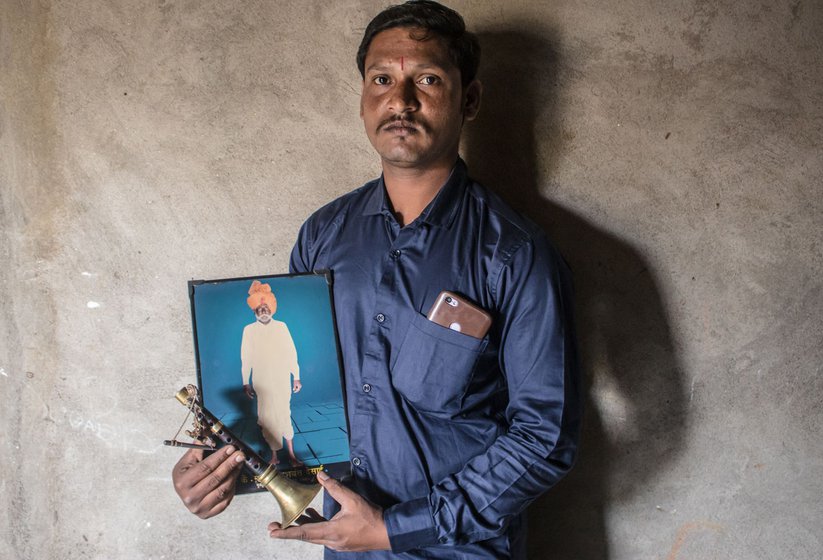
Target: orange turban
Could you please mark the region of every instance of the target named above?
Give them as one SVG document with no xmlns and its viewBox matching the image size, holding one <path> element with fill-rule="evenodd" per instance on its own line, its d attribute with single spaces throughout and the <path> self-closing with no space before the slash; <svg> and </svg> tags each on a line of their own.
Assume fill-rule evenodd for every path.
<svg viewBox="0 0 823 560">
<path fill-rule="evenodd" d="M 277 302 L 269 284 L 264 284 L 255 279 L 252 283 L 248 293 L 247 303 L 252 310 L 255 310 L 264 303 L 268 304 L 272 314 L 275 314 Z"/>
</svg>

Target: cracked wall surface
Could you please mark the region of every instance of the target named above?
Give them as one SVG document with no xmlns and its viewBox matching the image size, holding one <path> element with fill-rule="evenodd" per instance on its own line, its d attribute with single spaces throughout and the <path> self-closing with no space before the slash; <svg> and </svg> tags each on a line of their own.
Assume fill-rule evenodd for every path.
<svg viewBox="0 0 823 560">
<path fill-rule="evenodd" d="M 484 100 L 479 118 L 466 127 L 462 151 L 472 174 L 546 229 L 575 272 L 577 318 L 587 387 L 587 414 L 582 452 L 574 473 L 530 507 L 530 558 L 634 560 L 638 558 L 817 559 L 823 544 L 823 380 L 823 157 L 823 4 L 807 1 L 590 2 L 518 0 L 505 2 L 452 1 L 481 39 Z M 353 60 L 364 27 L 387 2 L 344 0 L 337 2 L 132 0 L 2 0 L 0 8 L 0 385 L 4 404 L 0 410 L 0 558 L 175 558 L 202 552 L 221 558 L 321 558 L 322 550 L 303 543 L 269 541 L 265 526 L 280 515 L 269 495 L 240 496 L 217 518 L 203 522 L 187 512 L 171 488 L 170 471 L 180 452 L 162 446 L 182 420 L 173 392 L 196 379 L 186 281 L 285 272 L 298 227 L 315 208 L 377 176 L 380 168 L 358 118 L 360 79 Z"/>
</svg>

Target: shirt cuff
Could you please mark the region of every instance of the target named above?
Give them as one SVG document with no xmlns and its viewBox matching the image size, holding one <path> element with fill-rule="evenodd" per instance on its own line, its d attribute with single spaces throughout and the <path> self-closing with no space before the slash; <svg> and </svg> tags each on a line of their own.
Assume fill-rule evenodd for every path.
<svg viewBox="0 0 823 560">
<path fill-rule="evenodd" d="M 437 538 L 428 498 L 421 498 L 400 503 L 384 510 L 384 519 L 393 553 L 400 553 L 417 548 L 437 544 Z"/>
</svg>

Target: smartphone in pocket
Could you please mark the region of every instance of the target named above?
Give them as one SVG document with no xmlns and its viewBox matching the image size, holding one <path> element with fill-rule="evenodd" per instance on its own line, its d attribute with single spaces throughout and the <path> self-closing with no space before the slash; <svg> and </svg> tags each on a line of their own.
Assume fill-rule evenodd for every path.
<svg viewBox="0 0 823 560">
<path fill-rule="evenodd" d="M 484 310 L 461 296 L 449 291 L 441 291 L 427 316 L 430 321 L 450 329 L 475 338 L 482 339 L 488 331 L 491 325 L 491 316 Z"/>
</svg>

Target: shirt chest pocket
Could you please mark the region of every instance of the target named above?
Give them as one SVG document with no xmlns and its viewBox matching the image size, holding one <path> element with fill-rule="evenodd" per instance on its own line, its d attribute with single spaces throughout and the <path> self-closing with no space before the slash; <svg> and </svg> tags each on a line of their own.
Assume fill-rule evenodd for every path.
<svg viewBox="0 0 823 560">
<path fill-rule="evenodd" d="M 465 394 L 479 357 L 487 343 L 487 339 L 479 339 L 448 329 L 430 321 L 423 315 L 415 314 L 398 354 L 391 373 L 393 386 L 416 410 L 449 416 L 460 412 Z"/>
</svg>

